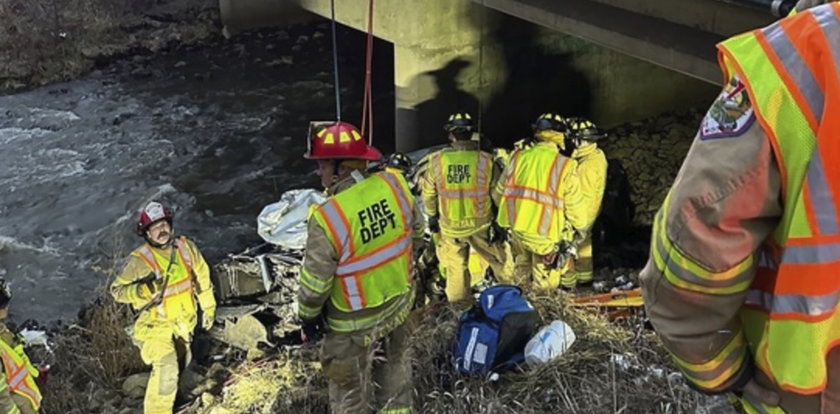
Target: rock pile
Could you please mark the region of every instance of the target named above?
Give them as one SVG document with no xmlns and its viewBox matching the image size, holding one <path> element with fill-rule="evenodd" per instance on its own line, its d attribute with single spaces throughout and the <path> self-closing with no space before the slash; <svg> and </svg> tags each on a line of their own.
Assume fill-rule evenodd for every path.
<svg viewBox="0 0 840 414">
<path fill-rule="evenodd" d="M 619 126 L 609 131 L 609 136 L 600 145 L 604 150 L 609 162 L 619 162 L 626 170 L 631 192 L 631 200 L 635 207 L 634 225 L 651 226 L 654 217 L 662 203 L 692 143 L 703 114 L 698 108 L 693 110 L 668 113 L 645 120 L 633 122 Z"/>
</svg>

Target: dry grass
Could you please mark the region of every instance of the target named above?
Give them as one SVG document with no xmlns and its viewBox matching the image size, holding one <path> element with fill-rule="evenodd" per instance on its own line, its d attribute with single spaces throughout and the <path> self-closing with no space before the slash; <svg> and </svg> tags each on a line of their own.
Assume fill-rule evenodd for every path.
<svg viewBox="0 0 840 414">
<path fill-rule="evenodd" d="M 326 384 L 321 373 L 320 364 L 317 360 L 317 349 L 310 347 L 281 349 L 280 353 L 270 358 L 255 362 L 247 362 L 235 368 L 227 381 L 220 397 L 205 402 L 199 407 L 186 412 L 192 414 L 223 414 L 246 413 L 254 414 L 327 412 Z"/>
<path fill-rule="evenodd" d="M 78 321 L 70 325 L 63 326 L 55 337 L 51 352 L 42 360 L 52 366 L 47 386 L 44 390 L 43 414 L 90 414 L 89 406 L 95 394 L 104 390 L 115 392 L 120 389 L 122 380 L 127 376 L 147 369 L 125 328 L 133 323 L 133 316 L 127 306 L 115 302 L 107 290 L 110 283 L 124 265 L 126 254 L 120 238 L 115 233 L 111 249 L 104 253 L 104 266 L 91 269 L 103 275 L 104 281 L 94 294 L 95 300 L 80 311 Z"/>
<path fill-rule="evenodd" d="M 561 412 L 579 414 L 704 413 L 705 400 L 686 386 L 669 361 L 666 353 L 652 332 L 642 328 L 641 317 L 632 317 L 621 322 L 611 322 L 603 315 L 579 308 L 566 307 L 566 296 L 534 298 L 533 302 L 546 324 L 555 319 L 564 320 L 572 326 L 579 338 L 568 353 L 559 359 L 537 369 L 506 373 L 496 383 L 481 377 L 465 377 L 458 374 L 451 363 L 451 343 L 457 324 L 457 311 L 447 306 L 438 304 L 417 312 L 411 319 L 417 326 L 413 340 L 415 403 L 416 411 L 426 414 L 447 413 L 528 414 Z M 103 299 L 87 313 L 85 325 L 70 328 L 58 339 L 53 363 L 55 367 L 46 399 L 45 413 L 83 413 L 96 389 L 114 389 L 124 376 L 144 369 L 136 350 L 122 329 L 125 316 L 113 302 Z M 318 350 L 314 347 L 287 347 L 265 360 L 246 362 L 227 368 L 231 373 L 219 397 L 204 395 L 201 404 L 185 412 L 193 414 L 290 414 L 327 412 L 326 384 L 318 360 Z"/>
<path fill-rule="evenodd" d="M 626 413 L 657 413 L 670 414 L 704 412 L 702 397 L 690 390 L 674 371 L 665 351 L 652 332 L 642 329 L 638 318 L 616 323 L 609 322 L 605 316 L 586 310 L 565 307 L 565 297 L 541 297 L 533 301 L 546 323 L 561 318 L 575 329 L 579 339 L 569 352 L 558 360 L 537 369 L 504 374 L 499 381 L 493 382 L 485 378 L 463 377 L 457 373 L 451 363 L 451 342 L 441 338 L 453 338 L 457 323 L 457 312 L 446 306 L 428 308 L 415 314 L 415 321 L 419 324 L 414 337 L 414 366 L 415 412 L 428 413 L 501 413 L 522 414 L 559 412 L 581 414 Z M 312 348 L 285 350 L 269 362 L 247 368 L 223 393 L 222 403 L 211 404 L 196 412 L 210 414 L 241 413 L 326 413 L 327 400 L 325 382 L 318 368 L 317 353 Z"/>
<path fill-rule="evenodd" d="M 188 44 L 203 40 L 217 31 L 213 27 L 216 17 L 211 10 L 202 8 L 210 2 L 202 0 L 50 0 L 42 1 L 20 0 L 0 0 L 0 16 L 3 16 L 4 25 L 0 32 L 0 92 L 41 85 L 52 82 L 71 80 L 89 71 L 99 59 L 126 54 L 131 51 L 145 50 L 156 51 L 171 43 Z M 181 6 L 182 15 L 174 19 L 183 21 L 161 23 L 144 15 L 151 7 L 168 2 Z"/>
<path fill-rule="evenodd" d="M 518 414 L 560 412 L 581 414 L 624 413 L 693 413 L 699 397 L 687 388 L 678 376 L 666 374 L 672 369 L 666 353 L 651 332 L 640 329 L 638 320 L 628 320 L 623 323 L 610 323 L 605 316 L 583 309 L 565 307 L 565 297 L 540 297 L 533 301 L 545 324 L 556 319 L 564 320 L 572 326 L 579 338 L 566 355 L 542 367 L 524 372 L 506 374 L 496 383 L 484 378 L 464 378 L 456 373 L 446 356 L 451 345 L 439 338 L 453 338 L 456 325 L 455 314 L 450 310 L 426 319 L 417 334 L 415 354 L 417 368 L 435 366 L 436 370 L 415 370 L 415 384 L 417 391 L 418 413 L 514 413 Z M 613 355 L 621 355 L 633 363 L 626 370 L 613 363 Z"/>
<path fill-rule="evenodd" d="M 56 339 L 53 352 L 48 361 L 53 368 L 45 392 L 43 412 L 47 414 L 54 413 L 88 413 L 87 408 L 97 389 L 117 390 L 125 376 L 147 369 L 139 358 L 139 353 L 123 329 L 132 321 L 123 307 L 114 303 L 107 294 L 101 294 L 97 303 L 87 309 L 79 324 L 70 325 Z"/>
</svg>

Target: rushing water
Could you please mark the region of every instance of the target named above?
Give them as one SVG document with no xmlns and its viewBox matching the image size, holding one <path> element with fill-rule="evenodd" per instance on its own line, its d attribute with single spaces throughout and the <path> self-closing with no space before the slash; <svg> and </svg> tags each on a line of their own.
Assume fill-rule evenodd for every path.
<svg viewBox="0 0 840 414">
<path fill-rule="evenodd" d="M 333 118 L 332 64 L 323 27 L 311 26 L 252 34 L 232 41 L 219 40 L 214 45 L 150 57 L 136 57 L 107 66 L 86 78 L 0 98 L 0 274 L 10 282 L 15 295 L 12 312 L 14 318 L 48 320 L 73 317 L 81 304 L 119 268 L 125 255 L 141 241 L 133 232 L 136 210 L 149 199 L 160 199 L 173 205 L 176 212 L 176 231 L 194 239 L 211 261 L 258 242 L 255 218 L 264 205 L 277 199 L 280 193 L 290 188 L 316 185 L 312 164 L 302 159 L 308 120 Z M 359 82 L 350 80 L 344 93 L 353 96 Z M 352 61 L 362 54 L 352 50 L 341 62 Z M 344 41 L 362 44 L 350 34 Z M 362 67 L 353 67 L 350 78 Z"/>
</svg>

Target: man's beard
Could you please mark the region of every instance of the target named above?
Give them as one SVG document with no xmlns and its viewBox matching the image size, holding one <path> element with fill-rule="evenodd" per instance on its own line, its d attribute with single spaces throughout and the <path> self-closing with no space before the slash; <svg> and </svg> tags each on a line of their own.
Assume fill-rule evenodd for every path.
<svg viewBox="0 0 840 414">
<path fill-rule="evenodd" d="M 161 233 L 157 239 L 162 239 L 166 240 L 162 243 L 159 243 L 150 239 L 147 241 L 155 247 L 164 247 L 169 245 L 172 241 L 171 233 L 165 232 Z"/>
</svg>

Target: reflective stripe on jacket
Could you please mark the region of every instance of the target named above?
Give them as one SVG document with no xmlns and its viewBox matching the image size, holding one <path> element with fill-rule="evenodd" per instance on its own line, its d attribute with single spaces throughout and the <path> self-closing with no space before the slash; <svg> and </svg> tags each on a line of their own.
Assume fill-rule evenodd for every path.
<svg viewBox="0 0 840 414">
<path fill-rule="evenodd" d="M 840 5 L 833 3 L 803 12 L 764 28 L 741 35 L 726 41 L 719 46 L 724 68 L 728 73 L 737 73 L 747 87 L 759 121 L 772 140 L 783 179 L 784 212 L 782 221 L 759 260 L 755 279 L 748 292 L 743 317 L 746 325 L 765 327 L 746 331 L 757 365 L 783 389 L 803 394 L 819 393 L 825 388 L 827 377 L 826 356 L 833 347 L 840 345 L 840 317 L 837 313 L 840 296 L 840 221 L 838 205 L 840 194 L 840 146 L 836 143 L 840 134 L 840 67 Z"/>
<path fill-rule="evenodd" d="M 6 380 L 10 391 L 26 398 L 32 405 L 35 411 L 39 410 L 42 400 L 42 396 L 36 380 L 40 372 L 32 365 L 24 351 L 22 342 L 13 346 L 0 337 L 0 357 L 3 363 L 5 372 Z"/>
<path fill-rule="evenodd" d="M 394 303 L 394 299 L 407 294 L 411 289 L 413 230 L 413 198 L 403 177 L 389 172 L 381 172 L 372 175 L 332 197 L 313 214 L 315 221 L 324 231 L 339 258 L 334 278 L 322 279 L 310 273 L 305 262 L 301 277 L 301 283 L 314 293 L 330 291 L 330 304 L 340 312 L 349 314 Z M 364 325 L 361 321 L 349 321 L 331 317 L 328 313 L 327 319 L 331 328 L 337 330 L 355 330 Z M 320 309 L 308 309 L 303 303 L 300 310 L 302 318 L 313 317 L 320 313 Z M 402 305 L 387 306 L 381 312 L 390 313 L 401 311 Z M 375 322 L 380 315 L 369 315 L 364 318 Z"/>
<path fill-rule="evenodd" d="M 462 150 L 448 148 L 435 153 L 430 160 L 430 172 L 434 180 L 440 217 L 441 232 L 450 237 L 465 237 L 478 232 L 487 227 L 492 219 L 492 201 L 490 195 L 493 166 L 493 160 L 490 154 L 477 150 Z"/>
<path fill-rule="evenodd" d="M 576 228 L 583 228 L 588 220 L 584 201 L 575 171 L 578 164 L 562 155 L 555 144 L 544 142 L 539 142 L 534 145 L 513 153 L 510 164 L 500 180 L 496 191 L 501 194 L 497 219 L 500 226 L 511 229 L 513 236 L 521 239 L 524 245 L 537 254 L 550 254 L 567 233 L 567 225 Z"/>
<path fill-rule="evenodd" d="M 596 219 L 601 209 L 603 197 L 606 187 L 606 182 L 608 163 L 603 151 L 594 143 L 587 143 L 579 147 L 573 152 L 572 158 L 578 162 L 577 172 L 580 182 L 581 192 L 586 202 L 586 209 L 590 214 L 588 220 L 588 226 L 592 225 Z"/>
<path fill-rule="evenodd" d="M 157 249 L 152 249 L 147 243 L 137 249 L 132 254 L 141 258 L 153 271 L 158 279 L 164 279 L 168 276 L 161 303 L 155 307 L 155 311 L 160 318 L 165 318 L 170 313 L 177 315 L 185 313 L 195 314 L 197 310 L 193 292 L 194 285 L 192 260 L 187 245 L 186 239 L 182 237 L 174 241 L 175 252 L 179 261 L 169 264 L 170 256 L 164 257 L 163 253 Z"/>
</svg>

